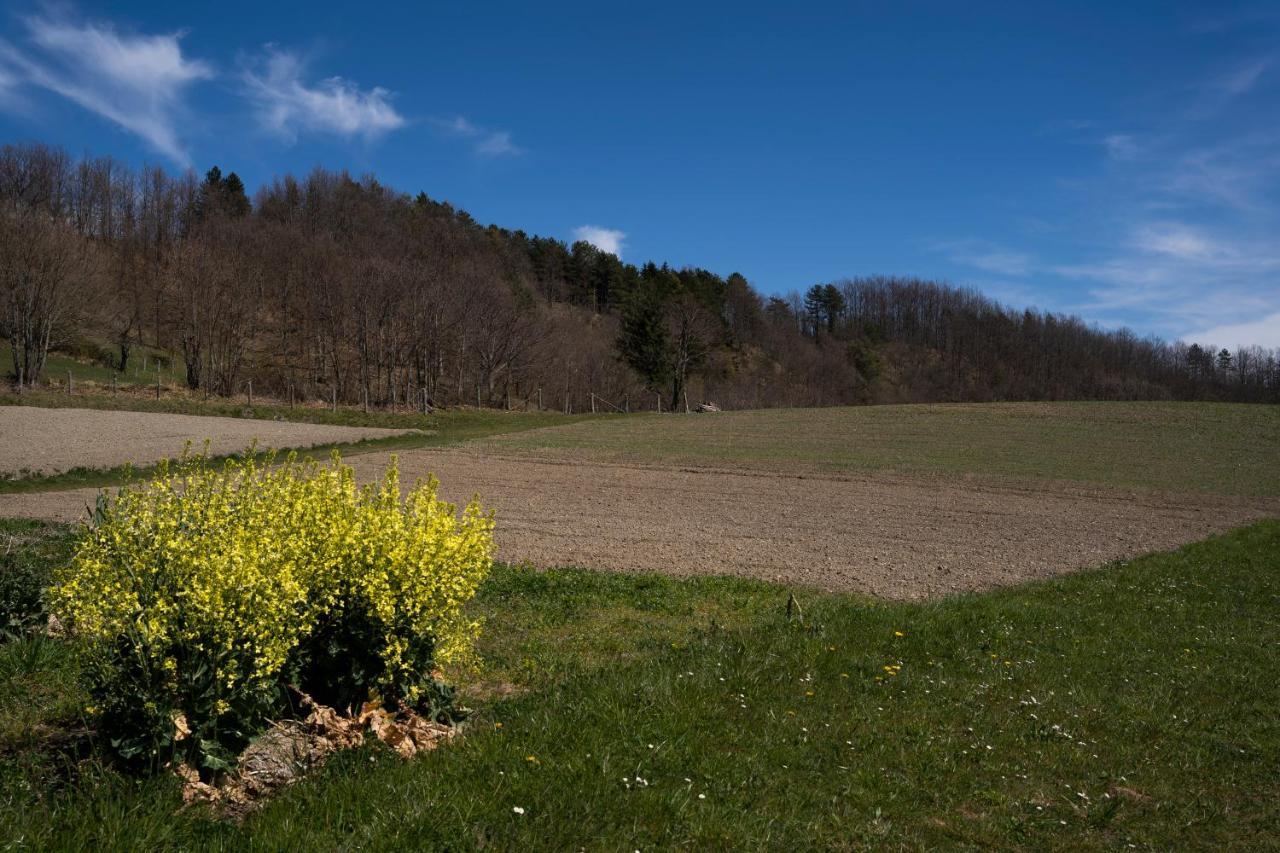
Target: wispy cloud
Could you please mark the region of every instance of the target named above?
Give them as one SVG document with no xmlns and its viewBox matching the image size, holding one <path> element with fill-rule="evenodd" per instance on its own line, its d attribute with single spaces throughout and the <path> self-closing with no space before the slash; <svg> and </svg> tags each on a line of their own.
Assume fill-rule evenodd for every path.
<svg viewBox="0 0 1280 853">
<path fill-rule="evenodd" d="M 592 225 L 584 225 L 574 229 L 574 235 L 575 241 L 586 241 L 601 251 L 612 254 L 621 258 L 626 235 L 623 231 Z"/>
<path fill-rule="evenodd" d="M 510 132 L 502 130 L 491 130 L 478 126 L 463 116 L 457 116 L 449 119 L 435 119 L 431 122 L 440 132 L 448 136 L 471 141 L 475 154 L 485 157 L 512 156 L 522 154 L 523 150 L 512 141 Z"/>
<path fill-rule="evenodd" d="M 1265 284 L 1280 277 L 1280 249 L 1267 242 L 1228 237 L 1183 223 L 1164 221 L 1141 224 L 1108 256 L 1092 262 L 1044 267 L 1046 273 L 1074 281 L 1091 283 L 1077 305 L 1077 309 L 1093 317 L 1142 315 L 1186 338 L 1195 337 L 1203 342 L 1227 342 L 1198 330 L 1250 325 L 1241 320 L 1280 311 L 1280 294 Z M 1261 339 L 1231 343 L 1261 343 Z"/>
<path fill-rule="evenodd" d="M 1240 323 L 1226 324 L 1198 330 L 1182 336 L 1183 340 L 1216 346 L 1222 345 L 1234 348 L 1253 345 L 1271 348 L 1280 348 L 1280 311 L 1257 319 Z"/>
<path fill-rule="evenodd" d="M 1158 188 L 1191 203 L 1214 203 L 1252 214 L 1271 206 L 1270 192 L 1280 181 L 1280 128 L 1275 131 L 1237 136 L 1217 144 L 1195 147 L 1175 155 L 1164 169 L 1165 175 Z"/>
<path fill-rule="evenodd" d="M 336 76 L 309 83 L 305 82 L 306 65 L 297 54 L 268 45 L 264 59 L 255 66 L 244 69 L 242 75 L 246 93 L 257 105 L 260 124 L 267 130 L 286 139 L 294 140 L 301 131 L 315 131 L 350 137 L 375 138 L 405 125 L 405 119 L 392 105 L 390 91 L 380 87 L 361 89 L 355 83 Z"/>
<path fill-rule="evenodd" d="M 1129 134 L 1116 133 L 1103 138 L 1103 145 L 1109 157 L 1114 160 L 1125 161 L 1135 159 L 1139 154 L 1141 149 L 1134 137 Z"/>
<path fill-rule="evenodd" d="M 1024 276 L 1032 270 L 1032 257 L 1027 253 L 1004 248 L 985 241 L 975 240 L 957 240 L 937 243 L 931 248 L 943 253 L 953 262 L 987 272 L 1014 277 Z"/>
<path fill-rule="evenodd" d="M 8 77 L 11 89 L 26 84 L 52 91 L 142 137 L 161 153 L 184 165 L 190 162 L 177 130 L 185 111 L 184 94 L 192 84 L 215 77 L 214 68 L 206 62 L 184 56 L 180 43 L 183 33 L 140 35 L 120 33 L 111 24 L 77 23 L 65 18 L 33 17 L 24 19 L 25 39 L 20 46 L 0 39 L 0 77 Z"/>
<path fill-rule="evenodd" d="M 1274 111 L 1274 77 L 1280 77 L 1280 55 L 1243 53 L 1247 58 L 1232 65 L 1204 69 L 1195 77 L 1147 99 L 1155 108 L 1126 113 L 1126 127 L 1109 129 L 1103 124 L 1083 129 L 1098 147 L 1096 174 L 1056 182 L 1062 191 L 1076 196 L 1079 208 L 1066 207 L 1064 221 L 1075 223 L 1063 234 L 1031 233 L 1033 252 L 1002 236 L 1012 246 L 971 239 L 937 246 L 981 280 L 985 275 L 1019 284 L 1030 282 L 1052 296 L 1053 306 L 1108 326 L 1131 325 L 1171 337 L 1232 346 L 1253 343 L 1275 345 L 1280 307 L 1280 244 L 1275 239 L 1275 223 L 1280 220 L 1280 115 Z"/>
<path fill-rule="evenodd" d="M 1246 93 L 1253 89 L 1263 75 L 1273 64 L 1272 57 L 1264 56 L 1251 59 L 1240 64 L 1215 78 L 1211 82 L 1211 87 L 1228 97 L 1235 97 Z"/>
</svg>

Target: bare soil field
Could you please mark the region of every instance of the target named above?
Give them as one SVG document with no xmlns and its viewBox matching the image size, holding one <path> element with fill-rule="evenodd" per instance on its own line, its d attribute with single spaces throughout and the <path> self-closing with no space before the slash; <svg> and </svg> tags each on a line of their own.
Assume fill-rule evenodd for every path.
<svg viewBox="0 0 1280 853">
<path fill-rule="evenodd" d="M 406 430 L 322 425 L 219 417 L 80 409 L 52 409 L 21 406 L 2 406 L 0 416 L 0 474 L 34 473 L 51 474 L 78 468 L 110 468 L 129 463 L 144 465 L 179 456 L 188 440 L 198 449 L 207 438 L 213 454 L 227 454 L 245 449 L 255 438 L 262 447 L 305 447 L 403 434 Z"/>
<path fill-rule="evenodd" d="M 1019 482 L 959 476 L 894 474 L 885 472 L 790 475 L 750 468 L 676 469 L 672 467 L 501 457 L 469 450 L 412 450 L 399 454 L 404 482 L 433 473 L 441 479 L 443 496 L 460 503 L 476 492 L 498 513 L 497 537 L 501 558 L 544 566 L 578 566 L 619 571 L 658 571 L 682 575 L 725 574 L 903 599 L 918 599 L 1027 581 L 1176 546 L 1265 517 L 1280 515 L 1280 500 L 1268 497 L 1240 497 L 1125 490 L 1042 480 Z M 0 515 L 72 520 L 83 517 L 95 489 L 0 496 Z M 350 458 L 362 480 L 379 477 L 388 458 L 384 452 Z"/>
</svg>

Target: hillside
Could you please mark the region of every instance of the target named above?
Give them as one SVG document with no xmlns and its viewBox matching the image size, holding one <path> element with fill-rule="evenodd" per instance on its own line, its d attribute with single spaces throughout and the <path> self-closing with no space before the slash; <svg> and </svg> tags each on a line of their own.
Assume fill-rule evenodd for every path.
<svg viewBox="0 0 1280 853">
<path fill-rule="evenodd" d="M 261 394 L 350 402 L 556 408 L 672 408 L 709 399 L 730 408 L 899 402 L 1100 399 L 1280 401 L 1280 369 L 1275 351 L 1167 343 L 1091 327 L 1078 318 L 1008 308 L 971 291 L 923 280 L 873 277 L 817 285 L 786 297 L 764 297 L 741 275 L 647 263 L 631 265 L 582 241 L 574 244 L 481 224 L 448 203 L 398 192 L 375 180 L 316 170 L 303 179 L 285 176 L 258 190 L 252 202 L 235 173 L 173 176 L 156 167 L 134 173 L 109 158 L 73 160 L 63 151 L 32 145 L 5 147 L 0 157 L 0 295 L 5 301 L 0 333 L 11 346 L 8 371 L 14 383 L 29 384 L 45 376 L 49 350 L 84 356 L 124 373 L 137 352 L 165 353 L 190 389 L 221 395 L 240 393 L 250 381 Z"/>
</svg>

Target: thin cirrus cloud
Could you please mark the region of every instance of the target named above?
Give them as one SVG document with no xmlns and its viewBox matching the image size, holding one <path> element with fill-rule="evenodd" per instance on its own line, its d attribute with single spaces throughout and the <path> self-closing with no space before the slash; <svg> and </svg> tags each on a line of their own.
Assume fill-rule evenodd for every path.
<svg viewBox="0 0 1280 853">
<path fill-rule="evenodd" d="M 404 126 L 407 120 L 391 104 L 392 93 L 381 87 L 362 89 L 353 82 L 336 76 L 309 83 L 305 81 L 306 65 L 297 54 L 268 45 L 264 60 L 241 72 L 246 95 L 256 104 L 260 124 L 267 130 L 292 142 L 302 130 L 324 132 L 340 136 L 372 139 Z"/>
<path fill-rule="evenodd" d="M 1226 324 L 1200 330 L 1184 336 L 1184 340 L 1191 342 L 1210 342 L 1214 345 L 1221 345 L 1235 347 L 1255 345 L 1270 348 L 1280 348 L 1280 311 L 1256 320 L 1240 323 Z"/>
<path fill-rule="evenodd" d="M 1031 283 L 1053 298 L 1054 306 L 1108 326 L 1135 325 L 1172 338 L 1228 346 L 1280 344 L 1280 254 L 1270 225 L 1280 218 L 1280 119 L 1270 107 L 1280 53 L 1207 69 L 1177 88 L 1178 100 L 1151 111 L 1127 115 L 1125 122 L 1143 127 L 1142 132 L 1091 126 L 1100 153 L 1094 177 L 1062 185 L 1078 199 L 1068 206 L 1063 234 L 1035 234 L 1036 250 L 973 239 L 937 244 L 934 248 L 970 271 L 1013 284 Z"/>
<path fill-rule="evenodd" d="M 621 258 L 626 236 L 625 232 L 593 225 L 584 225 L 574 229 L 574 235 L 575 241 L 584 241 L 591 244 L 601 251 L 611 254 Z"/>
<path fill-rule="evenodd" d="M 183 165 L 190 161 L 177 129 L 185 113 L 184 96 L 189 86 L 212 79 L 216 74 L 210 63 L 185 56 L 181 44 L 183 33 L 139 35 L 121 33 L 109 24 L 79 23 L 45 17 L 24 18 L 25 36 L 20 46 L 0 38 L 0 83 L 7 79 L 10 93 L 26 85 L 53 92 L 143 138 L 156 150 Z"/>
<path fill-rule="evenodd" d="M 449 119 L 436 119 L 431 122 L 442 134 L 455 138 L 468 140 L 472 144 L 474 153 L 483 157 L 515 156 L 523 153 L 523 149 L 514 144 L 509 131 L 491 130 L 478 126 L 462 115 Z"/>
</svg>

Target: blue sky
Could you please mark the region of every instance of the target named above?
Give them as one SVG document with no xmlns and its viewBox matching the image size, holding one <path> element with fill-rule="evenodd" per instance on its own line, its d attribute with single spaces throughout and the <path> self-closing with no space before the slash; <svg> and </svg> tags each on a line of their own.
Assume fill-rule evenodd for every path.
<svg viewBox="0 0 1280 853">
<path fill-rule="evenodd" d="M 0 139 L 45 141 L 138 164 L 236 170 L 249 185 L 317 165 L 374 173 L 396 188 L 452 201 L 482 221 L 570 240 L 582 234 L 630 261 L 658 260 L 742 273 L 768 294 L 859 274 L 911 274 L 972 286 L 1010 304 L 1076 313 L 1103 325 L 1224 344 L 1280 345 L 1280 3 L 967 3 L 711 4 L 674 4 L 463 4 L 218 3 L 8 4 L 0 16 Z"/>
</svg>

